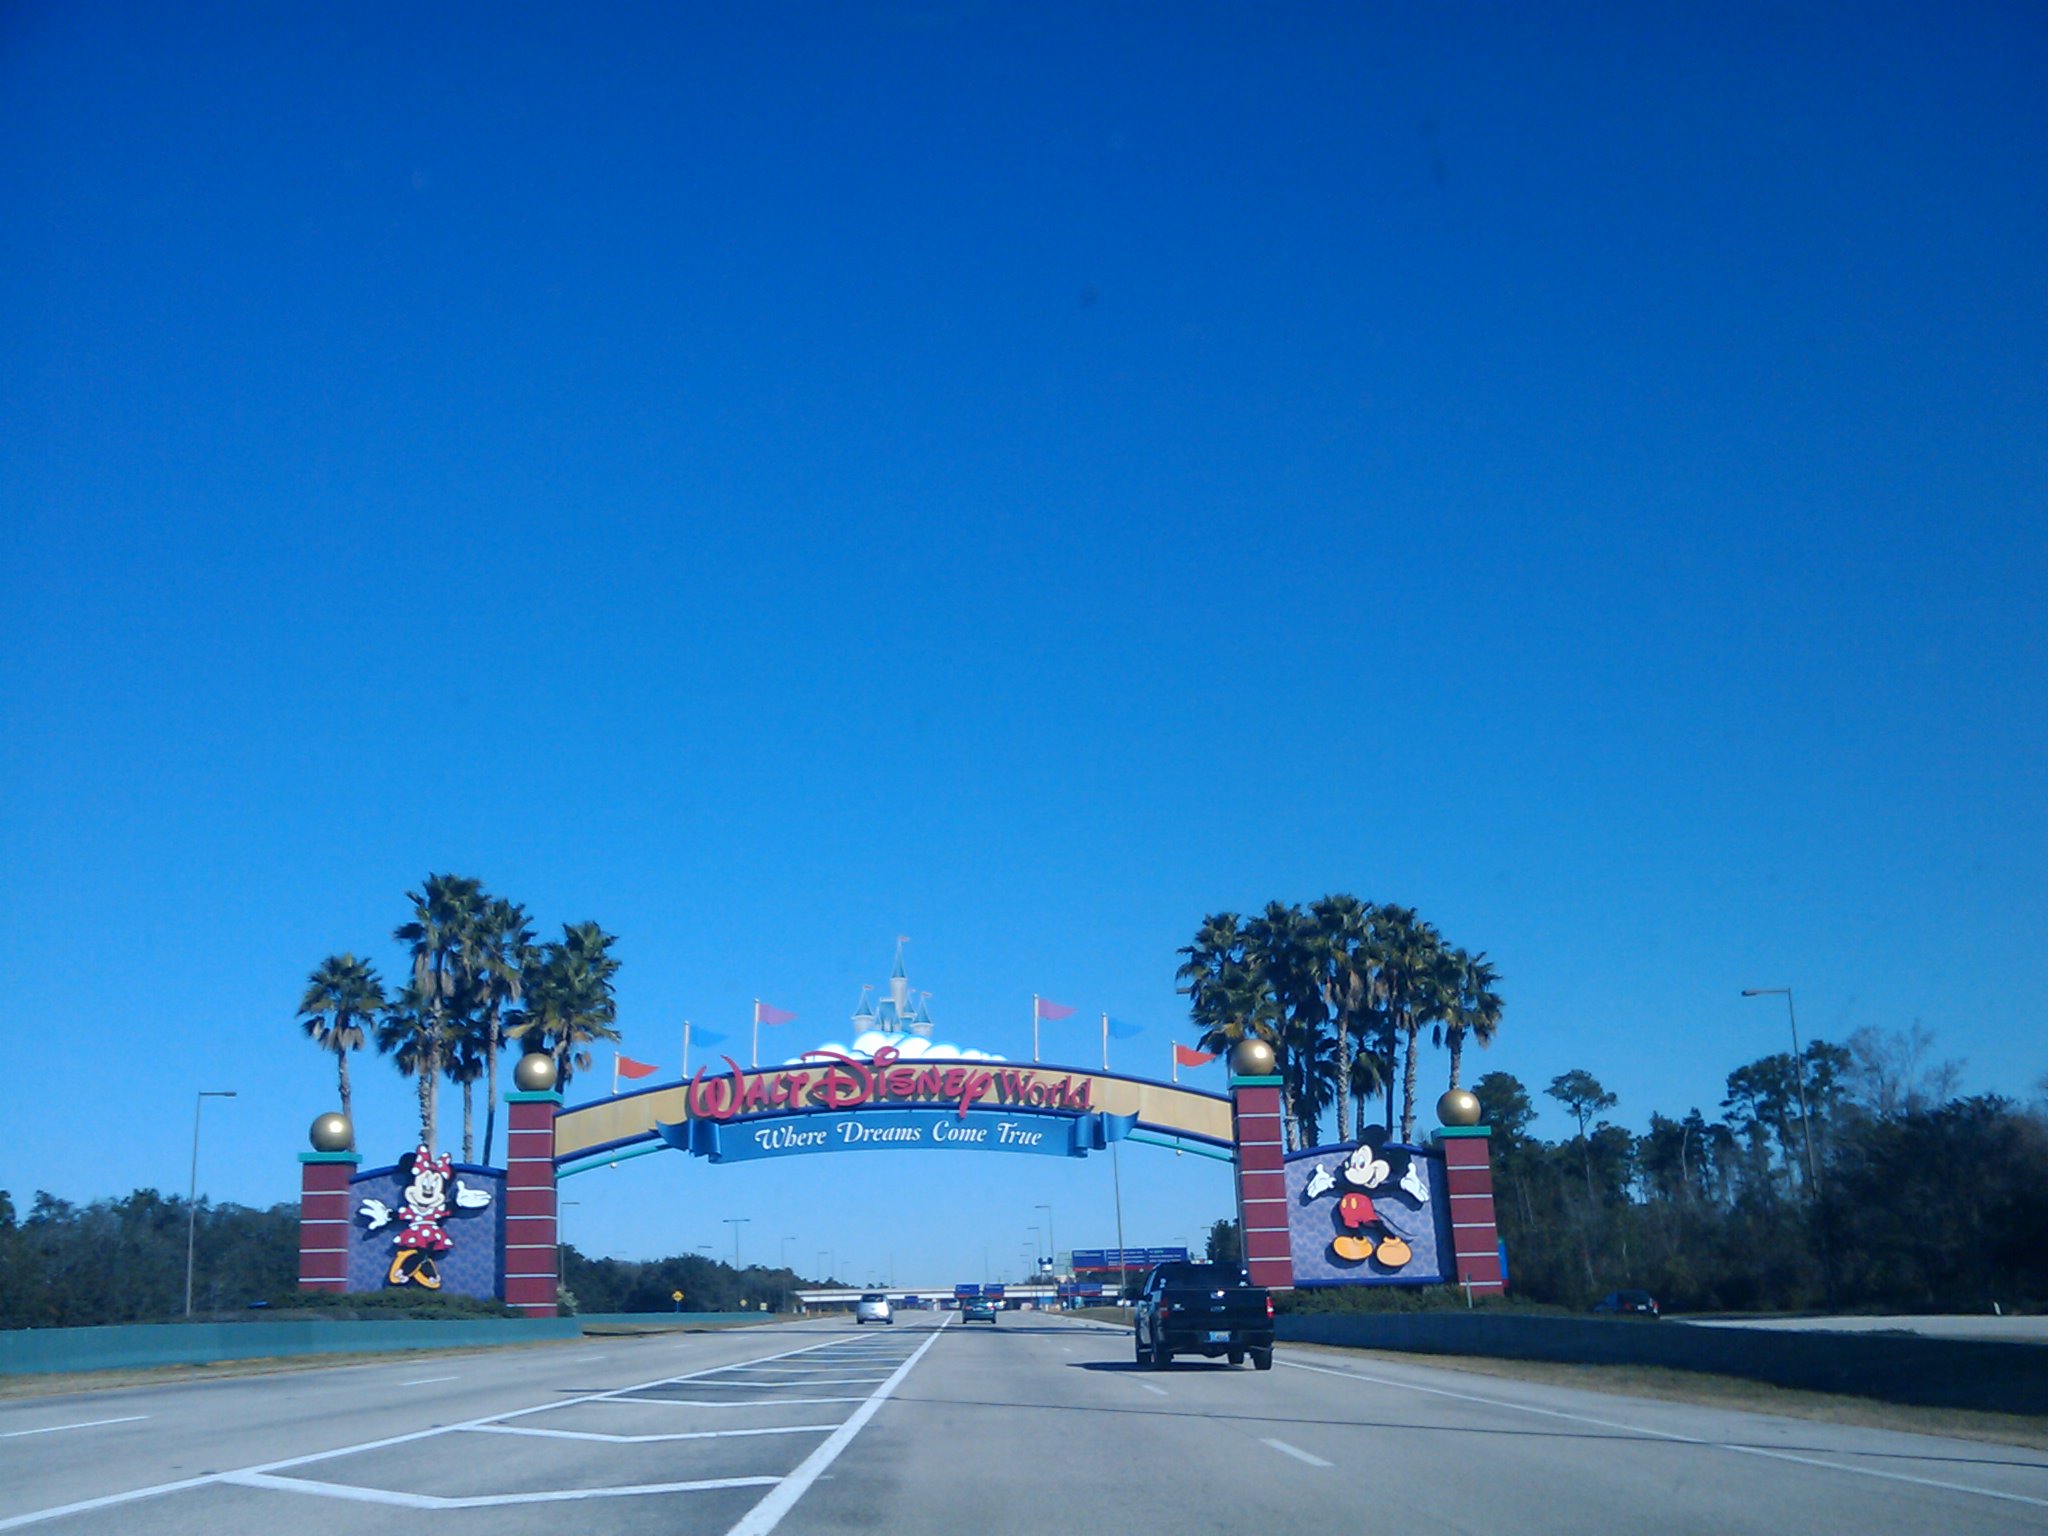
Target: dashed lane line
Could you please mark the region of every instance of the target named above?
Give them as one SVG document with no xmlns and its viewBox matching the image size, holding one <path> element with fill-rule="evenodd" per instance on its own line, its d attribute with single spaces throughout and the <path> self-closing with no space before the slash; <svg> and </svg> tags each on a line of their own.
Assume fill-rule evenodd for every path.
<svg viewBox="0 0 2048 1536">
<path fill-rule="evenodd" d="M 420 1385 L 449 1382 L 461 1379 L 456 1375 L 448 1375 L 426 1378 L 421 1378 L 400 1383 L 400 1387 L 411 1387 Z"/>
<path fill-rule="evenodd" d="M 1262 1443 L 1283 1454 L 1313 1467 L 1330 1468 L 1333 1463 L 1303 1450 L 1284 1441 L 1273 1438 L 1263 1438 Z"/>
<path fill-rule="evenodd" d="M 1534 1415 L 1610 1429 L 1637 1436 L 1799 1464 L 1864 1477 L 1977 1496 L 2048 1509 L 2048 1499 L 1862 1466 L 1762 1447 L 1735 1444 L 1557 1410 L 1541 1408 L 1480 1395 L 1418 1385 L 1414 1383 L 1284 1359 L 1277 1363 L 1292 1368 Z"/>
</svg>

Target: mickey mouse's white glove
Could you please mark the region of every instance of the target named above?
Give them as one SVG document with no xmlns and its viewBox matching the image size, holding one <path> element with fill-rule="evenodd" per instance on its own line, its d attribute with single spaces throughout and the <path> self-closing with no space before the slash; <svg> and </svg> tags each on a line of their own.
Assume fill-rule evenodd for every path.
<svg viewBox="0 0 2048 1536">
<path fill-rule="evenodd" d="M 389 1207 L 382 1201 L 375 1199 L 366 1199 L 359 1208 L 358 1214 L 368 1219 L 368 1230 L 375 1231 L 392 1221 L 392 1213 Z"/>
</svg>

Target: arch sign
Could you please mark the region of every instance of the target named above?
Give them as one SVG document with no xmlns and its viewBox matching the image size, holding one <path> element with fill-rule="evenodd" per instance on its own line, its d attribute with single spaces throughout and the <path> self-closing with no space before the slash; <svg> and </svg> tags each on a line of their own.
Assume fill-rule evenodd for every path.
<svg viewBox="0 0 2048 1536">
<path fill-rule="evenodd" d="M 1000 1151 L 1053 1156 L 1085 1156 L 1144 1129 L 1213 1148 L 1234 1147 L 1231 1104 L 1226 1096 L 1073 1069 L 985 1060 L 908 1060 L 887 1046 L 866 1057 L 821 1049 L 778 1067 L 749 1069 L 726 1057 L 724 1072 L 702 1069 L 687 1083 L 629 1094 L 559 1113 L 554 1123 L 557 1165 L 599 1160 L 635 1143 L 653 1142 L 719 1163 L 848 1150 Z"/>
</svg>

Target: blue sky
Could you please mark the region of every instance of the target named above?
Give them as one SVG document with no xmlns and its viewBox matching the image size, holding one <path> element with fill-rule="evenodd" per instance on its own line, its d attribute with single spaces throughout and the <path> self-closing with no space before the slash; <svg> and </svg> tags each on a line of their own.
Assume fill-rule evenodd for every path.
<svg viewBox="0 0 2048 1536">
<path fill-rule="evenodd" d="M 1059 7 L 910 4 L 709 8 L 10 7 L 0 22 L 0 1003 L 19 1087 L 0 1146 L 0 1187 L 80 1198 L 184 1183 L 195 1089 L 239 1090 L 209 1113 L 203 1184 L 220 1198 L 290 1198 L 306 1122 L 333 1099 L 331 1067 L 295 1032 L 292 1004 L 321 956 L 352 947 L 396 971 L 403 893 L 432 869 L 474 873 L 551 925 L 592 917 L 619 935 L 626 1049 L 673 1070 L 681 1018 L 740 1034 L 755 995 L 800 1013 L 790 1046 L 834 1037 L 902 932 L 945 1039 L 1024 1055 L 1033 991 L 1147 1026 L 1117 1061 L 1160 1063 L 1185 1014 L 1171 970 L 1203 913 L 1343 890 L 1414 905 L 1506 975 L 1503 1035 L 1479 1063 L 1537 1083 L 1584 1065 L 1621 1096 L 1621 1120 L 1717 1104 L 1727 1070 L 1782 1043 L 1783 1013 L 1740 987 L 1793 984 L 1809 1035 L 1925 1023 L 1974 1089 L 2029 1095 L 2048 1066 L 2036 964 L 2044 949 L 2048 273 L 2043 18 L 2032 6 L 1836 8 Z M 1063 1246 L 1113 1241 L 1103 1164 L 873 1154 L 715 1171 L 658 1156 L 573 1183 L 572 1239 L 631 1256 L 730 1243 L 724 1217 L 752 1214 L 747 1252 L 938 1281 L 1015 1265 L 1047 1199 Z M 1185 1241 L 1230 1203 L 1214 1164 L 1124 1158 L 1130 1241 Z M 410 1091 L 364 1059 L 357 1098 L 366 1149 L 402 1149 Z"/>
</svg>

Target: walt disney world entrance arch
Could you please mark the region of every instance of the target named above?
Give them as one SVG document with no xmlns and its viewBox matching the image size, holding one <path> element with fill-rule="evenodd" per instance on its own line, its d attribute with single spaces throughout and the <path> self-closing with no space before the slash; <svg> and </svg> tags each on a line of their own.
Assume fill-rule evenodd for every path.
<svg viewBox="0 0 2048 1536">
<path fill-rule="evenodd" d="M 1471 1095 L 1446 1094 L 1438 1109 L 1446 1123 L 1430 1147 L 1396 1147 L 1372 1132 L 1359 1144 L 1284 1152 L 1279 1082 L 1270 1046 L 1249 1040 L 1232 1051 L 1228 1094 L 1099 1071 L 985 1060 L 902 1059 L 888 1046 L 867 1057 L 819 1050 L 791 1064 L 749 1069 L 727 1059 L 725 1071 L 564 1108 L 551 1057 L 534 1053 L 518 1062 L 508 1105 L 507 1162 L 503 1170 L 454 1166 L 424 1150 L 395 1167 L 358 1172 L 339 1116 L 321 1116 L 302 1164 L 301 1288 L 343 1291 L 462 1278 L 449 1289 L 498 1298 L 531 1317 L 555 1316 L 558 1269 L 556 1184 L 563 1177 L 668 1148 L 717 1164 L 866 1148 L 1082 1156 L 1128 1139 L 1210 1156 L 1232 1163 L 1247 1268 L 1254 1283 L 1280 1289 L 1301 1285 L 1460 1283 L 1481 1294 L 1505 1289 L 1494 1227 L 1486 1130 Z M 419 1204 L 423 1175 L 457 1231 L 442 1234 L 433 1216 L 397 1222 Z M 403 1259 L 423 1230 L 442 1244 L 438 1268 Z"/>
</svg>

